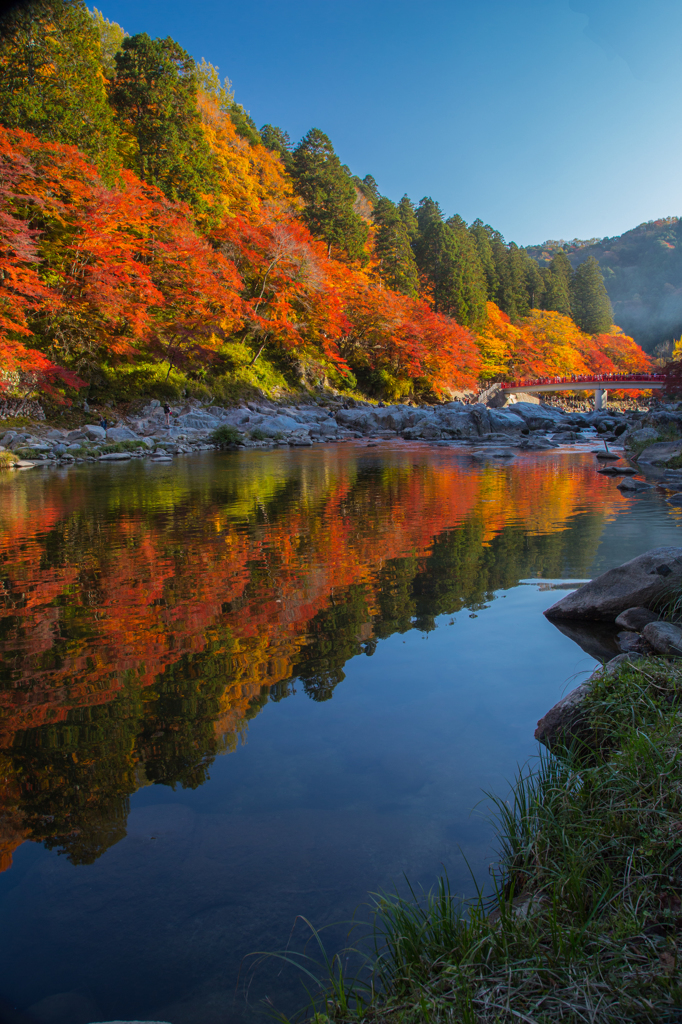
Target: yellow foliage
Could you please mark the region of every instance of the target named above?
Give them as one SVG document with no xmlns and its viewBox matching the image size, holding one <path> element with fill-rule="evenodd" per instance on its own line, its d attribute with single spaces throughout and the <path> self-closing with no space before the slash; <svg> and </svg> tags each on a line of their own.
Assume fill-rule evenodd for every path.
<svg viewBox="0 0 682 1024">
<path fill-rule="evenodd" d="M 216 198 L 221 216 L 231 217 L 239 214 L 247 216 L 256 214 L 264 203 L 292 203 L 293 191 L 279 156 L 261 145 L 253 145 L 239 135 L 228 113 L 222 111 L 216 99 L 201 90 L 198 97 L 198 105 L 207 142 L 217 159 L 221 174 L 222 184 L 221 192 Z"/>
<path fill-rule="evenodd" d="M 510 362 L 521 334 L 520 328 L 511 323 L 510 318 L 498 308 L 494 302 L 487 302 L 487 321 L 484 327 L 478 330 L 474 336 L 482 358 L 481 380 L 507 378 Z"/>
</svg>

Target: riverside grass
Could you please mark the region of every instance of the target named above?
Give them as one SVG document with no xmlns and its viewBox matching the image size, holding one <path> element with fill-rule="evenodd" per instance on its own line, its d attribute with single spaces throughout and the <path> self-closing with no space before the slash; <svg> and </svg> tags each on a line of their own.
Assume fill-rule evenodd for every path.
<svg viewBox="0 0 682 1024">
<path fill-rule="evenodd" d="M 628 663 L 596 681 L 585 704 L 585 732 L 571 747 L 541 754 L 536 769 L 520 772 L 508 801 L 493 798 L 497 811 L 499 866 L 493 897 L 464 902 L 452 896 L 446 877 L 425 898 L 380 894 L 374 901 L 373 952 L 351 977 L 346 965 L 362 954 L 357 948 L 329 958 L 317 933 L 322 959 L 282 955 L 304 970 L 313 985 L 310 1006 L 294 1020 L 310 1019 L 319 1024 L 484 1024 L 578 1022 L 682 1024 L 682 666 L 679 661 L 650 658 Z"/>
</svg>

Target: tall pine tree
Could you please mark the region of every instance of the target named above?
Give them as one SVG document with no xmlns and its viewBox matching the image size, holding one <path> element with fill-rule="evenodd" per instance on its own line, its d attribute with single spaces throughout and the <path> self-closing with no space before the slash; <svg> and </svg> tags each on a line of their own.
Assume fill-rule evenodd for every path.
<svg viewBox="0 0 682 1024">
<path fill-rule="evenodd" d="M 217 190 L 217 172 L 213 157 L 204 136 L 196 103 L 198 80 L 195 61 L 172 38 L 152 39 L 145 33 L 125 38 L 115 57 L 117 73 L 110 90 L 110 99 L 122 129 L 132 136 L 136 144 L 127 161 L 141 179 L 159 187 L 169 199 L 185 201 L 198 213 L 210 208 L 205 196 Z"/>
<path fill-rule="evenodd" d="M 367 225 L 355 211 L 356 191 L 353 181 L 343 168 L 329 138 L 319 129 L 313 128 L 304 137 L 294 151 L 291 170 L 295 190 L 305 203 L 303 218 L 313 234 L 323 237 L 328 246 L 329 252 L 336 250 L 337 254 L 353 261 L 366 262 L 368 257 L 365 248 L 368 232 Z"/>
<path fill-rule="evenodd" d="M 594 257 L 590 257 L 578 266 L 573 277 L 571 291 L 571 308 L 574 321 L 585 333 L 592 334 L 606 333 L 612 325 L 612 309 L 606 290 L 602 273 L 598 263 Z"/>
<path fill-rule="evenodd" d="M 571 265 L 563 250 L 559 250 L 552 259 L 548 267 L 544 270 L 543 275 L 545 287 L 542 304 L 543 309 L 558 312 L 571 317 L 571 288 L 573 273 Z"/>
<path fill-rule="evenodd" d="M 424 280 L 435 311 L 448 315 L 464 326 L 475 326 L 486 319 L 486 291 L 485 278 L 474 240 L 469 233 L 463 220 L 457 216 L 444 223 L 440 206 L 428 196 L 420 202 L 417 212 L 418 234 L 413 244 L 419 272 Z"/>
<path fill-rule="evenodd" d="M 377 229 L 375 237 L 375 256 L 379 263 L 379 275 L 389 288 L 416 298 L 419 290 L 418 272 L 407 229 L 395 204 L 385 197 L 380 197 L 374 206 L 373 216 Z"/>
</svg>

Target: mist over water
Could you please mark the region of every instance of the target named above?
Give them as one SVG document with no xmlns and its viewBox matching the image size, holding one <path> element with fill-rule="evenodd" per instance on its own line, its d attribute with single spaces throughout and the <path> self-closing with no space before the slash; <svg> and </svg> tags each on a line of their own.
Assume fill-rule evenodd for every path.
<svg viewBox="0 0 682 1024">
<path fill-rule="evenodd" d="M 294 1009 L 304 997 L 299 978 L 267 961 L 251 975 L 247 954 L 304 942 L 299 913 L 328 930 L 330 949 L 346 944 L 350 919 L 367 921 L 367 893 L 412 883 L 428 888 L 445 865 L 456 891 L 472 892 L 468 863 L 481 885 L 495 856 L 482 790 L 504 793 L 517 765 L 536 754 L 533 731 L 537 718 L 595 665 L 594 657 L 540 614 L 558 595 L 547 586 L 519 581 L 586 578 L 660 543 L 679 543 L 679 516 L 655 493 L 625 499 L 585 454 L 558 451 L 519 457 L 508 466 L 476 463 L 464 452 L 397 442 L 371 449 L 350 443 L 305 450 L 212 454 L 158 466 L 143 462 L 21 474 L 0 481 L 1 608 L 0 613 L 0 758 L 3 767 L 0 897 L 0 955 L 6 968 L 0 995 L 34 1021 L 57 1024 L 135 1017 L 187 1024 L 258 1019 L 265 995 L 282 1009 Z"/>
</svg>

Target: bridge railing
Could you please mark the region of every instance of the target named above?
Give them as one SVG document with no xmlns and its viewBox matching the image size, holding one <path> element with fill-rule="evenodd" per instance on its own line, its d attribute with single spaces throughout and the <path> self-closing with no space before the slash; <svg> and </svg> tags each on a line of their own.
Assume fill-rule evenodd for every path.
<svg viewBox="0 0 682 1024">
<path fill-rule="evenodd" d="M 580 390 L 580 383 L 596 383 L 613 384 L 630 382 L 653 383 L 664 383 L 666 379 L 666 374 L 656 374 L 633 373 L 629 374 L 605 374 L 575 375 L 568 377 L 551 377 L 531 379 L 523 379 L 519 381 L 502 383 L 500 389 L 527 387 L 556 384 L 576 384 L 576 390 Z"/>
</svg>

